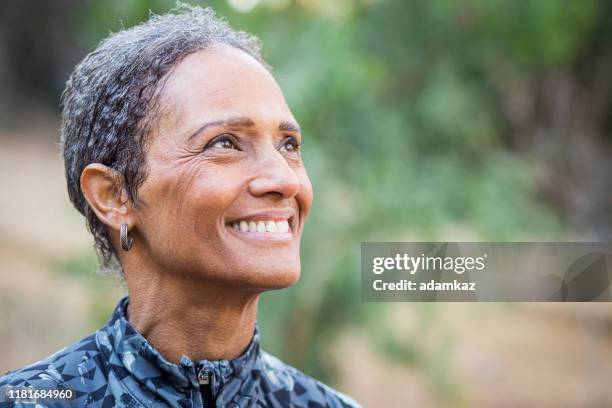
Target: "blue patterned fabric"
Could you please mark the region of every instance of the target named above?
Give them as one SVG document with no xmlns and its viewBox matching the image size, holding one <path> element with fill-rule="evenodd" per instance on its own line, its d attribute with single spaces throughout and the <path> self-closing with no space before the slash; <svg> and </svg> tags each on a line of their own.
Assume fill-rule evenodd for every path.
<svg viewBox="0 0 612 408">
<path fill-rule="evenodd" d="M 37 389 L 69 389 L 75 392 L 74 399 L 54 402 L 50 400 L 38 403 L 0 402 L 1 407 L 91 407 L 101 408 L 122 407 L 129 408 L 152 407 L 203 407 L 203 398 L 197 376 L 204 371 L 210 374 L 210 390 L 216 407 L 302 407 L 306 408 L 325 407 L 358 407 L 353 400 L 286 364 L 261 349 L 257 323 L 254 335 L 246 351 L 238 358 L 231 360 L 211 360 L 192 361 L 184 355 L 179 364 L 173 364 L 164 359 L 142 335 L 127 321 L 125 313 L 128 302 L 127 296 L 120 301 L 107 325 L 85 338 L 30 366 L 13 371 L 0 378 L 0 390 L 8 386 L 24 387 L 31 386 Z"/>
</svg>

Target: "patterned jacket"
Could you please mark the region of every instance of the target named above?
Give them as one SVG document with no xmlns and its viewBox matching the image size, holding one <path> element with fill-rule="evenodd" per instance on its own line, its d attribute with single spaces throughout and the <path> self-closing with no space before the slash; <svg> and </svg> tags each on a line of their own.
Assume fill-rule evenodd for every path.
<svg viewBox="0 0 612 408">
<path fill-rule="evenodd" d="M 170 363 L 126 320 L 125 312 L 128 301 L 127 296 L 120 301 L 107 324 L 96 332 L 81 340 L 30 366 L 13 371 L 0 378 L 0 407 L 93 407 L 100 408 L 121 407 L 129 408 L 152 407 L 302 407 L 306 408 L 323 407 L 358 407 L 353 400 L 286 364 L 261 349 L 257 324 L 252 339 L 246 351 L 235 360 L 210 360 L 192 361 L 184 355 L 178 364 Z M 30 391 L 61 389 L 72 392 L 72 398 L 62 400 L 50 398 L 38 400 L 38 404 L 15 401 L 15 391 L 24 392 L 25 388 L 11 387 L 32 387 Z"/>
</svg>

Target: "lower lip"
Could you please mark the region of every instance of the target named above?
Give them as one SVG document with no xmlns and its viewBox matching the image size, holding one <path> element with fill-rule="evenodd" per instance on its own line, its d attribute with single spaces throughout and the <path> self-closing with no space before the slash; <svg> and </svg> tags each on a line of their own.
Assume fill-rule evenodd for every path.
<svg viewBox="0 0 612 408">
<path fill-rule="evenodd" d="M 284 233 L 270 233 L 252 232 L 235 230 L 232 226 L 226 225 L 226 228 L 239 237 L 245 239 L 249 239 L 265 241 L 289 241 L 293 239 L 293 235 L 291 231 Z"/>
</svg>

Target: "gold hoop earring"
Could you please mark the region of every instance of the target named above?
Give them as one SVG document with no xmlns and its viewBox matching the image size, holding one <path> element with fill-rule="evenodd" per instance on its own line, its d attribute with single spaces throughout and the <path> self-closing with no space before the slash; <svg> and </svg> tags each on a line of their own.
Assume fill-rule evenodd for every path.
<svg viewBox="0 0 612 408">
<path fill-rule="evenodd" d="M 133 239 L 129 236 L 128 225 L 127 223 L 123 223 L 120 227 L 120 238 L 121 246 L 124 251 L 128 251 L 132 248 L 133 244 Z"/>
</svg>

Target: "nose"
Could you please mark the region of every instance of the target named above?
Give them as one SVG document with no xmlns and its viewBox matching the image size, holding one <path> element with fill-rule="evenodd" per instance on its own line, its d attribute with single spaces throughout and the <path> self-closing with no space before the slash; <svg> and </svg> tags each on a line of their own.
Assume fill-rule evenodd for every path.
<svg viewBox="0 0 612 408">
<path fill-rule="evenodd" d="M 282 155 L 272 145 L 259 155 L 254 171 L 254 176 L 249 183 L 249 191 L 254 195 L 259 197 L 268 194 L 274 194 L 286 198 L 291 198 L 296 196 L 300 188 L 299 180 L 295 173 Z"/>
</svg>

